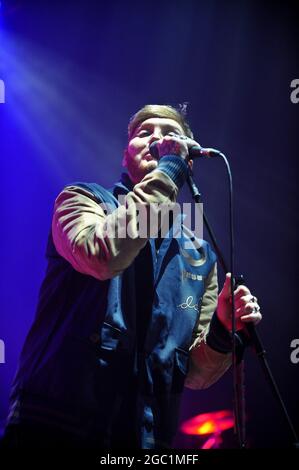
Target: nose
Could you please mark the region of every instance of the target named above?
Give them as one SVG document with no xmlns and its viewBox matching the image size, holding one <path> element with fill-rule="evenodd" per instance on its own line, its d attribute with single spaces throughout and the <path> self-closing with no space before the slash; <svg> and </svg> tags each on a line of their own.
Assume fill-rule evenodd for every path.
<svg viewBox="0 0 299 470">
<path fill-rule="evenodd" d="M 162 133 L 160 129 L 155 129 L 151 136 L 149 140 L 149 145 L 150 145 L 154 142 L 158 141 L 159 140 L 163 137 Z"/>
</svg>

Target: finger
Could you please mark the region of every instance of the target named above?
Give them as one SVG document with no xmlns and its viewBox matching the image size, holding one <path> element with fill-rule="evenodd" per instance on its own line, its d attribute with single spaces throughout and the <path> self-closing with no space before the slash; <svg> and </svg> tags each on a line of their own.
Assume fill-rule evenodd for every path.
<svg viewBox="0 0 299 470">
<path fill-rule="evenodd" d="M 157 141 L 157 145 L 159 152 L 159 156 L 161 157 L 167 154 L 172 154 L 179 155 L 184 158 L 188 155 L 188 147 L 186 141 L 182 140 L 181 141 L 178 137 L 168 135 Z"/>
<path fill-rule="evenodd" d="M 239 297 L 235 297 L 235 304 L 236 308 L 245 307 L 246 304 L 250 303 L 252 296 L 243 296 Z"/>
<path fill-rule="evenodd" d="M 179 140 L 183 140 L 187 142 L 188 148 L 190 148 L 194 146 L 198 147 L 202 147 L 201 146 L 198 142 L 191 138 L 183 134 L 184 135 L 178 135 L 178 134 L 174 132 L 171 132 L 167 135 L 173 137 Z"/>
<path fill-rule="evenodd" d="M 254 296 L 250 294 L 245 294 L 247 295 L 240 296 L 236 296 L 235 299 L 245 303 L 253 303 L 257 304 L 257 300 L 259 300 Z"/>
<path fill-rule="evenodd" d="M 251 312 L 256 312 L 260 311 L 260 306 L 256 303 L 255 303 L 249 302 L 251 303 L 246 303 L 245 307 L 244 308 L 245 311 L 250 313 Z"/>
<path fill-rule="evenodd" d="M 249 323 L 251 322 L 255 324 L 255 325 L 259 323 L 261 321 L 262 317 L 262 316 L 261 312 L 256 312 L 248 315 L 244 315 L 240 317 L 240 320 L 245 323 Z"/>
<path fill-rule="evenodd" d="M 239 285 L 235 291 L 234 290 L 235 298 L 239 298 L 239 297 L 247 295 L 251 295 L 251 293 L 249 289 L 245 286 L 243 285 Z"/>
<path fill-rule="evenodd" d="M 260 307 L 258 304 L 254 303 L 248 303 L 244 305 L 243 304 L 236 306 L 236 316 L 240 317 L 241 315 L 245 315 L 253 313 L 256 313 L 260 311 Z"/>
<path fill-rule="evenodd" d="M 226 273 L 226 277 L 224 283 L 221 293 L 224 299 L 229 299 L 231 295 L 231 273 Z"/>
<path fill-rule="evenodd" d="M 196 141 L 194 139 L 188 138 L 187 144 L 188 142 L 188 147 L 191 148 L 192 146 L 201 147 L 201 145 Z"/>
<path fill-rule="evenodd" d="M 260 310 L 260 306 L 256 303 L 250 302 L 245 302 L 241 300 L 240 299 L 237 303 L 236 301 L 236 309 L 240 310 L 241 309 L 245 312 L 250 313 L 255 311 L 256 312 Z"/>
<path fill-rule="evenodd" d="M 246 286 L 238 286 L 238 288 L 234 291 L 235 303 L 237 303 L 243 297 L 247 296 L 248 298 L 248 302 L 252 297 L 252 296 L 249 290 Z M 229 301 L 231 302 L 231 297 L 230 295 Z"/>
</svg>

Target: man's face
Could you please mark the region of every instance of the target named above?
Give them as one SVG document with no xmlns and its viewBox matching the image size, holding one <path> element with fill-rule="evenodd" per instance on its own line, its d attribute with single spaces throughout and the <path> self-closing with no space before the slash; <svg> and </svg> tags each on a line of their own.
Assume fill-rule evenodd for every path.
<svg viewBox="0 0 299 470">
<path fill-rule="evenodd" d="M 124 153 L 123 166 L 127 168 L 130 177 L 133 183 L 135 184 L 141 181 L 145 175 L 155 169 L 159 162 L 150 154 L 149 147 L 152 143 L 159 140 L 171 132 L 177 133 L 179 135 L 183 135 L 185 134 L 182 128 L 178 122 L 172 119 L 166 118 L 158 118 L 154 117 L 143 121 L 135 130 Z"/>
</svg>

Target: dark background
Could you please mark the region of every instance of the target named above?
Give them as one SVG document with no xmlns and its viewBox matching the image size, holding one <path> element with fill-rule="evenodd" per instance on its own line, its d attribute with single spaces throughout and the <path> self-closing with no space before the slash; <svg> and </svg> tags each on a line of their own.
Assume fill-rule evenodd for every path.
<svg viewBox="0 0 299 470">
<path fill-rule="evenodd" d="M 105 2 L 69 1 L 21 1 L 0 1 L 0 77 L 6 85 L 6 103 L 0 104 L 1 218 L 1 306 L 0 337 L 5 343 L 5 364 L 0 364 L 0 421 L 6 418 L 9 389 L 23 341 L 33 319 L 39 286 L 46 267 L 44 254 L 54 199 L 64 185 L 72 181 L 95 181 L 108 187 L 118 178 L 129 116 L 146 103 L 173 104 L 189 102 L 188 116 L 196 138 L 202 145 L 220 148 L 229 157 L 234 179 L 237 271 L 243 273 L 250 288 L 259 299 L 264 317 L 259 329 L 267 350 L 272 370 L 298 431 L 298 380 L 299 364 L 291 364 L 291 339 L 299 338 L 297 252 L 297 198 L 298 118 L 299 106 L 290 102 L 291 81 L 299 77 L 297 24 L 298 12 L 294 2 L 222 1 L 113 1 Z M 249 350 L 246 356 L 246 382 L 248 442 L 253 447 L 286 447 L 291 441 L 286 423 L 273 398 L 254 354 Z M 204 206 L 227 258 L 229 254 L 227 179 L 222 161 L 196 161 L 195 176 L 203 194 Z M 232 408 L 232 381 L 230 372 L 212 388 L 202 391 L 185 390 L 181 413 L 181 422 L 200 413 Z M 187 437 L 177 433 L 177 447 L 200 447 L 204 439 Z M 231 429 L 223 434 L 223 447 L 235 446 Z M 185 187 L 181 195 L 182 202 L 191 200 Z M 222 286 L 223 275 L 220 271 L 219 280 Z"/>
</svg>

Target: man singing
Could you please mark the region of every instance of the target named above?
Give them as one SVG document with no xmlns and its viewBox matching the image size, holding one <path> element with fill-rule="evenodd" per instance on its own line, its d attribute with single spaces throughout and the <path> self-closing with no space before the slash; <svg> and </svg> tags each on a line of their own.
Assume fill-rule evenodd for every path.
<svg viewBox="0 0 299 470">
<path fill-rule="evenodd" d="M 112 189 L 106 189 L 96 183 L 75 183 L 67 185 L 56 199 L 47 250 L 48 267 L 40 291 L 35 319 L 24 344 L 12 389 L 9 415 L 4 440 L 5 446 L 32 448 L 45 447 L 132 448 L 170 448 L 177 426 L 180 400 L 184 385 L 194 389 L 206 388 L 219 379 L 231 364 L 231 322 L 230 277 L 228 273 L 222 290 L 218 296 L 216 256 L 207 242 L 195 239 L 190 230 L 184 229 L 183 222 L 167 215 L 169 226 L 168 234 L 162 233 L 163 217 L 159 217 L 159 224 L 154 235 L 140 236 L 139 206 L 145 210 L 145 223 L 152 209 L 162 204 L 174 204 L 192 163 L 188 158 L 190 146 L 197 145 L 184 114 L 169 105 L 146 105 L 131 118 L 128 129 L 128 144 L 123 157 L 123 165 L 127 170 Z M 237 330 L 241 330 L 247 322 L 259 323 L 261 315 L 257 300 L 244 285 L 235 290 Z M 149 146 L 156 141 L 157 159 L 150 154 Z M 130 236 L 122 236 L 120 228 L 129 228 Z M 175 225 L 181 227 L 180 236 L 174 236 Z"/>
</svg>

